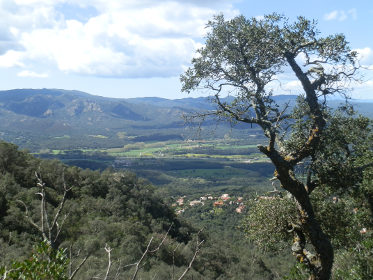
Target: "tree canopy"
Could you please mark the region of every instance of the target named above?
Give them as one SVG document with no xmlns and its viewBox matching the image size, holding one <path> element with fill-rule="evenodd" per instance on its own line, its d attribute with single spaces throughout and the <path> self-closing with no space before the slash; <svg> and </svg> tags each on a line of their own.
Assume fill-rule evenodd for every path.
<svg viewBox="0 0 373 280">
<path fill-rule="evenodd" d="M 372 164 L 372 146 L 370 140 L 370 121 L 363 117 L 353 117 L 352 109 L 347 105 L 334 112 L 328 106 L 328 97 L 338 94 L 346 98 L 352 84 L 359 80 L 358 72 L 359 66 L 356 52 L 351 50 L 344 36 L 339 34 L 322 37 L 316 22 L 300 17 L 291 24 L 286 17 L 276 14 L 272 14 L 260 19 L 239 16 L 227 21 L 222 15 L 214 17 L 207 25 L 209 32 L 206 37 L 205 46 L 198 50 L 190 68 L 181 76 L 182 90 L 189 93 L 194 90 L 202 90 L 210 92 L 216 105 L 216 110 L 206 112 L 203 116 L 214 116 L 261 127 L 264 134 L 268 139 L 267 144 L 258 146 L 259 150 L 269 158 L 276 168 L 274 176 L 294 200 L 296 212 L 291 215 L 292 219 L 286 223 L 287 231 L 294 235 L 292 250 L 294 255 L 309 269 L 311 279 L 329 279 L 331 275 L 334 253 L 330 237 L 320 225 L 315 213 L 315 204 L 311 198 L 314 189 L 333 189 L 329 194 L 340 192 L 349 192 L 360 187 L 364 170 Z M 296 81 L 299 86 L 297 104 L 277 104 L 272 95 L 282 93 L 281 85 L 288 80 Z M 312 252 L 305 247 L 308 242 L 314 247 Z M 301 167 L 302 173 L 297 172 Z"/>
<path fill-rule="evenodd" d="M 69 167 L 56 160 L 42 160 L 34 157 L 26 152 L 18 150 L 17 146 L 0 141 L 0 279 L 74 279 L 90 279 L 94 277 L 104 278 L 108 260 L 105 250 L 111 251 L 111 268 L 110 275 L 115 274 L 130 278 L 134 273 L 134 265 L 126 265 L 136 263 L 141 258 L 145 262 L 138 267 L 140 277 L 151 277 L 158 272 L 166 278 L 182 274 L 188 266 L 195 250 L 195 236 L 197 230 L 177 218 L 173 210 L 165 204 L 148 182 L 128 172 L 113 172 L 108 170 L 104 172 L 85 170 L 75 167 Z M 189 273 L 196 276 L 199 272 L 189 268 Z M 83 269 L 76 270 L 80 264 L 84 264 Z M 161 250 L 156 250 L 158 245 L 162 243 Z M 143 256 L 147 248 L 148 255 Z M 173 263 L 172 256 L 177 259 Z"/>
</svg>

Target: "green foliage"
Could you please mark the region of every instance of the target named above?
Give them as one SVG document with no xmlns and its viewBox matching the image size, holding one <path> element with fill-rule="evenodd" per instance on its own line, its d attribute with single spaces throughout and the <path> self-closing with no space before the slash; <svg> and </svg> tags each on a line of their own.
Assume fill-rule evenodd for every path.
<svg viewBox="0 0 373 280">
<path fill-rule="evenodd" d="M 0 265 L 7 266 L 16 261 L 19 265 L 22 259 L 28 257 L 27 253 L 35 242 L 40 239 L 40 229 L 36 226 L 41 225 L 40 206 L 40 196 L 34 194 L 40 193 L 35 176 L 35 170 L 39 173 L 45 186 L 45 208 L 50 224 L 58 211 L 60 202 L 64 194 L 64 186 L 71 188 L 66 195 L 66 201 L 62 209 L 58 223 L 62 227 L 57 239 L 52 243 L 59 248 L 71 248 L 71 254 L 75 259 L 75 263 L 79 263 L 87 255 L 91 256 L 87 262 L 87 269 L 80 271 L 77 277 L 81 279 L 88 279 L 90 274 L 104 271 L 107 263 L 106 255 L 104 249 L 106 243 L 113 247 L 112 258 L 126 264 L 133 263 L 141 257 L 151 236 L 160 239 L 172 224 L 167 239 L 172 243 L 188 244 L 196 230 L 186 223 L 179 220 L 174 213 L 155 192 L 154 187 L 144 180 L 137 178 L 133 173 L 105 171 L 101 173 L 96 171 L 84 170 L 74 167 L 68 167 L 55 160 L 50 161 L 37 159 L 24 152 L 18 151 L 16 146 L 5 143 L 0 143 L 0 150 L 3 156 L 3 161 L 8 160 L 7 164 L 0 165 L 0 211 Z M 160 264 L 168 261 L 169 253 L 152 257 L 146 269 L 150 270 Z M 182 267 L 187 265 L 188 260 L 184 257 L 178 265 Z"/>
<path fill-rule="evenodd" d="M 370 236 L 366 236 L 363 241 L 356 245 L 356 247 L 341 251 L 337 254 L 333 270 L 334 274 L 334 279 L 339 280 L 367 280 L 372 279 L 373 273 L 373 240 L 371 232 Z"/>
<path fill-rule="evenodd" d="M 249 238 L 264 249 L 277 249 L 282 248 L 287 245 L 284 241 L 291 241 L 293 236 L 291 233 L 292 224 L 296 224 L 298 220 L 298 211 L 294 200 L 289 198 L 271 197 L 262 196 L 257 199 L 250 202 L 249 207 L 249 212 L 243 221 L 242 227 Z M 352 198 L 348 196 L 338 197 L 333 197 L 330 193 L 317 191 L 312 194 L 312 200 L 317 218 L 320 222 L 322 229 L 331 239 L 333 245 L 336 249 L 351 248 L 362 241 L 361 229 L 370 225 L 372 217 L 368 209 Z"/>
<path fill-rule="evenodd" d="M 372 230 L 373 222 L 372 199 L 373 175 L 372 168 L 370 168 L 365 170 L 362 184 L 358 191 L 354 192 L 353 196 L 355 204 L 359 206 L 355 208 L 356 212 L 355 214 L 357 222 L 357 226 L 360 230 L 359 235 L 350 246 L 346 246 L 338 251 L 333 270 L 334 278 L 340 280 L 345 279 L 350 280 L 354 279 L 361 280 L 365 280 L 372 279 L 373 275 L 373 234 Z"/>
<path fill-rule="evenodd" d="M 2 280 L 17 280 L 21 279 L 34 280 L 48 280 L 52 279 L 57 280 L 65 280 L 69 279 L 66 274 L 69 261 L 64 250 L 59 249 L 57 250 L 53 249 L 48 242 L 41 242 L 35 246 L 31 255 L 25 260 L 12 262 L 9 268 L 5 267 L 0 267 L 0 275 Z"/>
<path fill-rule="evenodd" d="M 196 266 L 207 267 L 211 267 L 213 271 L 206 271 L 205 279 L 234 279 L 238 280 L 245 279 L 253 279 L 257 280 L 270 279 L 274 279 L 275 275 L 285 275 L 290 268 L 294 265 L 294 260 L 287 253 L 282 251 L 272 252 L 264 252 L 258 248 L 256 244 L 245 238 L 244 233 L 239 227 L 244 214 L 237 214 L 235 211 L 237 204 L 230 205 L 229 203 L 221 207 L 213 207 L 213 201 L 206 200 L 204 205 L 195 206 L 186 209 L 182 216 L 188 220 L 199 228 L 204 228 L 204 232 L 207 236 L 205 245 L 196 262 Z M 248 195 L 244 200 L 246 201 L 250 196 Z M 219 277 L 217 272 L 222 273 Z"/>
<path fill-rule="evenodd" d="M 239 16 L 229 21 L 225 21 L 223 15 L 219 15 L 209 22 L 208 26 L 212 31 L 207 35 L 206 46 L 198 51 L 199 57 L 192 59 L 193 68 L 189 68 L 184 75 L 181 76 L 181 81 L 183 85 L 182 90 L 188 92 L 200 86 L 205 86 L 218 92 L 218 84 L 226 82 L 227 87 L 251 82 L 253 77 L 249 72 L 247 67 L 251 67 L 255 72 L 261 72 L 261 78 L 267 83 L 283 63 L 283 61 L 279 53 L 282 52 L 281 47 L 278 43 L 279 31 L 277 24 L 282 18 L 276 15 L 267 16 L 265 21 L 261 21 L 254 19 L 247 19 L 243 16 Z M 227 112 L 226 117 L 230 117 Z"/>
<path fill-rule="evenodd" d="M 301 263 L 296 263 L 290 270 L 290 271 L 287 275 L 283 277 L 283 280 L 305 280 L 309 279 L 309 274 L 305 265 Z"/>
<path fill-rule="evenodd" d="M 293 198 L 269 197 L 264 196 L 250 202 L 248 215 L 243 219 L 242 227 L 249 239 L 253 240 L 260 248 L 265 249 L 272 249 L 270 250 L 282 249 L 289 245 L 292 235 L 289 230 L 293 227 L 290 226 L 297 221 L 297 214 L 298 212 Z"/>
<path fill-rule="evenodd" d="M 53 215 L 62 193 L 63 177 L 68 185 L 73 187 L 64 214 L 70 213 L 58 242 L 61 249 L 73 245 L 73 255 L 81 249 L 81 258 L 85 254 L 92 254 L 85 268 L 77 279 L 84 279 L 103 272 L 108 261 L 103 250 L 105 242 L 113 247 L 114 265 L 132 263 L 140 257 L 150 237 L 160 240 L 171 222 L 175 225 L 160 254 L 150 256 L 141 275 L 145 279 L 156 276 L 165 279 L 181 274 L 193 253 L 191 239 L 195 231 L 181 219 L 187 219 L 200 227 L 205 226 L 209 234 L 204 235 L 208 241 L 193 266 L 190 276 L 194 279 L 273 279 L 274 275 L 283 275 L 292 262 L 281 254 L 278 260 L 270 254 L 260 252 L 250 243 L 243 241 L 236 228 L 239 217 L 232 211 L 221 208 L 212 212 L 207 208 L 194 208 L 186 211 L 182 218 L 176 218 L 171 210 L 161 200 L 171 194 L 180 195 L 187 193 L 199 196 L 212 190 L 239 193 L 268 188 L 267 177 L 273 173 L 268 164 L 242 164 L 227 160 L 203 159 L 187 160 L 156 159 L 151 163 L 144 160 L 134 161 L 133 169 L 152 180 L 162 182 L 162 189 L 151 187 L 147 181 L 138 178 L 131 173 L 115 172 L 94 172 L 66 166 L 56 161 L 41 161 L 19 150 L 13 145 L 1 143 L 0 148 L 2 162 L 0 184 L 0 257 L 2 264 L 10 265 L 12 260 L 22 260 L 38 238 L 38 233 L 24 217 L 25 209 L 17 200 L 21 200 L 28 206 L 34 220 L 39 223 L 39 201 L 36 192 L 34 172 L 39 171 L 47 185 L 48 203 L 48 214 Z M 328 114 L 330 125 L 321 144 L 333 148 L 322 154 L 317 165 L 312 166 L 313 172 L 323 179 L 323 193 L 314 191 L 312 198 L 317 216 L 324 230 L 331 238 L 334 246 L 339 249 L 336 253 L 335 276 L 339 279 L 355 279 L 371 279 L 371 248 L 366 244 L 371 237 L 362 238 L 358 230 L 365 226 L 371 229 L 372 181 L 367 179 L 360 184 L 354 185 L 356 181 L 361 181 L 362 171 L 351 172 L 353 167 L 360 167 L 371 162 L 369 138 L 369 124 L 365 118 L 349 118 L 342 114 L 334 116 Z M 281 241 L 292 239 L 288 229 L 289 223 L 295 219 L 297 211 L 291 200 L 277 198 L 272 200 L 252 202 L 249 208 L 249 218 L 245 220 L 245 228 L 249 236 L 267 249 L 282 248 L 286 244 Z M 239 149 L 228 147 L 235 144 L 220 145 L 218 141 L 216 146 L 193 147 L 193 153 L 199 157 L 209 156 L 216 158 L 223 156 L 228 160 L 230 155 L 252 155 L 254 149 L 251 144 L 240 145 Z M 98 167 L 111 164 L 113 158 L 103 154 L 85 154 L 79 151 L 64 155 L 71 162 L 97 160 L 104 163 Z M 292 130 L 299 133 L 298 138 L 289 140 L 289 150 L 296 150 L 300 141 L 306 139 L 309 128 L 306 122 L 299 121 Z M 152 153 L 168 151 L 172 145 L 159 143 L 147 144 L 145 148 Z M 297 266 L 291 273 L 292 277 L 304 277 L 304 272 Z M 170 153 L 182 155 L 191 151 L 177 147 Z M 364 170 L 365 178 L 372 178 L 372 170 Z M 120 270 L 123 275 L 131 275 L 131 269 Z M 267 222 L 272 228 L 268 232 L 263 229 Z M 332 196 L 338 196 L 339 202 L 333 204 Z M 325 171 L 336 173 L 328 178 Z M 274 213 L 278 213 L 284 220 L 278 220 Z M 309 168 L 306 161 L 304 170 Z M 89 164 L 81 166 L 93 167 Z"/>
<path fill-rule="evenodd" d="M 353 117 L 338 111 L 329 115 L 329 124 L 320 144 L 321 146 L 317 155 L 317 160 L 314 161 L 311 168 L 321 183 L 339 192 L 349 192 L 351 188 L 361 183 L 363 176 L 364 166 L 368 164 L 372 163 L 373 156 L 371 148 L 372 147 L 371 120 L 363 116 Z"/>
<path fill-rule="evenodd" d="M 330 238 L 334 247 L 337 249 L 350 248 L 358 244 L 362 241 L 361 237 L 360 230 L 368 225 L 367 223 L 371 217 L 367 212 L 365 207 L 349 196 L 342 196 L 336 197 L 327 192 L 315 191 L 312 195 L 312 199 L 317 218 L 320 220 L 322 229 Z"/>
</svg>

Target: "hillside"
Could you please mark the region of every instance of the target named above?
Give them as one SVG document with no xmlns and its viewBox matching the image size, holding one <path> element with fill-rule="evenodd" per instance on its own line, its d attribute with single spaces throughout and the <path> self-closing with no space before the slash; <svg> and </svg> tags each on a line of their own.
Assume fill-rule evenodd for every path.
<svg viewBox="0 0 373 280">
<path fill-rule="evenodd" d="M 186 129 L 182 115 L 194 111 L 204 111 L 213 109 L 213 105 L 209 102 L 208 98 L 187 98 L 172 100 L 160 98 L 141 98 L 121 99 L 101 97 L 78 91 L 72 91 L 56 89 L 16 89 L 5 91 L 0 91 L 0 138 L 36 152 L 42 149 L 73 149 L 122 147 L 127 144 L 135 142 L 178 140 L 183 140 L 195 137 L 196 128 Z M 255 134 L 255 130 L 241 125 L 232 128 L 229 124 L 225 125 L 220 124 L 220 130 L 215 130 L 216 124 L 212 122 L 204 122 L 204 137 L 221 137 L 229 133 L 239 138 L 248 133 Z M 362 102 L 352 102 L 359 112 L 371 116 L 372 101 Z M 297 96 L 291 95 L 274 96 L 279 105 L 289 101 L 294 102 Z M 334 106 L 338 105 L 340 101 L 333 101 Z"/>
<path fill-rule="evenodd" d="M 132 136 L 157 134 L 159 129 L 171 129 L 167 134 L 173 134 L 172 129 L 181 129 L 183 122 L 179 117 L 186 109 L 171 107 L 162 107 L 144 103 L 140 104 L 130 103 L 123 99 L 116 99 L 99 97 L 76 91 L 54 90 L 43 89 L 39 90 L 28 90 L 13 90 L 0 92 L 0 134 L 3 139 L 33 150 L 43 147 L 49 147 L 58 145 L 62 138 L 65 145 L 82 147 L 87 146 L 101 146 L 104 139 L 110 138 L 112 144 L 123 144 L 123 135 Z M 180 138 L 180 130 L 177 135 L 166 136 L 166 138 Z"/>
<path fill-rule="evenodd" d="M 185 126 L 185 122 L 182 116 L 191 112 L 210 110 L 214 108 L 208 98 L 188 98 L 173 100 L 158 98 L 141 98 L 121 99 L 101 97 L 78 91 L 72 91 L 56 89 L 16 89 L 0 92 L 0 136 L 3 140 L 11 142 L 35 152 L 45 148 L 54 149 L 72 149 L 120 147 L 129 143 L 136 142 L 179 140 L 188 139 L 195 136 L 195 129 L 188 130 Z M 204 127 L 211 127 L 214 132 L 214 137 L 222 137 L 227 133 L 231 133 L 231 128 L 228 124 L 217 131 L 213 122 L 205 122 Z M 296 96 L 282 96 L 277 98 L 283 100 L 294 100 Z M 212 137 L 207 132 L 204 137 Z M 243 127 L 237 127 L 239 132 Z M 234 134 L 236 129 L 232 129 Z"/>
<path fill-rule="evenodd" d="M 42 233 L 37 231 L 30 221 L 31 218 L 37 224 L 41 224 L 39 200 L 35 192 L 43 192 L 46 197 L 46 209 L 53 218 L 58 211 L 60 202 L 65 195 L 64 189 L 68 188 L 65 205 L 58 220 L 57 229 L 61 225 L 61 232 L 52 231 L 53 241 L 54 246 L 64 248 L 72 246 L 91 256 L 89 262 L 95 262 L 97 267 L 90 272 L 85 269 L 84 277 L 80 275 L 79 279 L 86 279 L 90 273 L 98 273 L 105 266 L 104 247 L 105 242 L 114 248 L 115 259 L 121 257 L 123 261 L 132 262 L 141 254 L 138 248 L 143 248 L 151 236 L 158 238 L 172 225 L 169 235 L 169 241 L 186 244 L 190 241 L 195 230 L 188 225 L 179 221 L 171 209 L 166 206 L 159 197 L 154 194 L 154 188 L 145 182 L 128 173 L 101 173 L 80 170 L 74 167 L 67 167 L 56 161 L 48 161 L 37 159 L 24 152 L 18 151 L 14 145 L 0 142 L 1 173 L 0 186 L 0 266 L 8 263 L 12 259 L 22 259 L 29 253 L 33 245 L 42 239 Z M 45 187 L 45 191 L 41 190 L 41 181 Z M 48 222 L 52 225 L 52 218 Z M 168 261 L 161 258 L 161 262 Z M 47 215 L 43 219 L 48 220 Z"/>
<path fill-rule="evenodd" d="M 139 279 L 177 279 L 189 265 L 196 250 L 196 240 L 204 240 L 203 245 L 185 279 L 242 279 L 247 276 L 251 279 L 272 279 L 275 273 L 284 274 L 293 262 L 286 258 L 276 259 L 273 255 L 259 254 L 234 226 L 240 217 L 234 214 L 234 208 L 230 209 L 211 220 L 210 226 L 221 224 L 226 231 L 223 238 L 208 230 L 200 232 L 199 224 L 193 227 L 177 216 L 172 208 L 167 206 L 154 187 L 144 180 L 137 178 L 134 174 L 120 171 L 116 172 L 106 171 L 101 173 L 67 166 L 56 160 L 41 160 L 23 151 L 19 151 L 15 145 L 0 141 L 0 239 L 0 275 L 4 274 L 3 267 L 9 268 L 12 262 L 26 260 L 32 254 L 40 254 L 40 247 L 35 247 L 44 239 L 51 241 L 53 248 L 61 249 L 65 258 L 72 264 L 74 270 L 87 255 L 87 260 L 78 273 L 76 279 L 103 279 L 107 266 L 108 259 L 104 248 L 111 248 L 112 267 L 108 279 L 131 279 L 135 269 L 133 264 L 140 260 L 149 243 L 151 252 L 146 256 L 140 268 Z M 61 271 L 68 270 L 66 262 Z M 41 209 L 45 209 L 44 216 L 40 215 Z M 45 199 L 39 199 L 41 193 Z M 57 223 L 51 222 L 57 217 Z M 40 279 L 52 279 L 48 277 Z"/>
</svg>

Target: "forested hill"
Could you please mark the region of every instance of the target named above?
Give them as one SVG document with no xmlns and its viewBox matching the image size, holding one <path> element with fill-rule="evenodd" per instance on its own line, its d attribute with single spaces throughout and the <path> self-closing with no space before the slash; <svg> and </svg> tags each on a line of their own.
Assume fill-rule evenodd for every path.
<svg viewBox="0 0 373 280">
<path fill-rule="evenodd" d="M 165 204 L 155 188 L 146 181 L 138 178 L 132 173 L 124 172 L 84 170 L 73 166 L 67 166 L 56 160 L 41 160 L 24 151 L 18 150 L 14 144 L 0 141 L 0 276 L 9 271 L 8 279 L 19 279 L 20 274 L 34 273 L 29 279 L 35 279 L 37 272 L 41 279 L 70 279 L 71 273 L 84 262 L 74 279 L 104 279 L 108 266 L 108 251 L 110 251 L 110 263 L 108 279 L 132 279 L 138 262 L 138 279 L 178 279 L 187 270 L 187 279 L 243 279 L 247 277 L 254 280 L 273 279 L 275 271 L 284 274 L 294 262 L 283 256 L 278 260 L 271 254 L 259 253 L 234 225 L 239 217 L 233 208 L 225 213 L 217 213 L 215 221 L 211 221 L 211 227 L 217 224 L 225 228 L 223 238 L 219 233 L 213 234 L 199 224 L 192 226 L 185 222 L 182 217 L 176 216 L 174 210 Z M 51 247 L 47 246 L 42 240 L 49 242 Z M 198 220 L 202 212 L 194 217 Z"/>
<path fill-rule="evenodd" d="M 111 259 L 117 268 L 113 267 L 114 275 L 116 270 L 123 276 L 133 274 L 134 267 L 124 265 L 136 263 L 141 257 L 153 236 L 153 241 L 150 247 L 153 251 L 164 238 L 160 252 L 149 254 L 144 261 L 145 267 L 142 271 L 142 278 L 151 279 L 147 275 L 161 275 L 168 279 L 173 271 L 179 275 L 184 271 L 193 255 L 195 242 L 191 242 L 196 236 L 196 231 L 190 226 L 176 218 L 174 212 L 155 194 L 152 186 L 129 173 L 97 172 L 66 166 L 57 161 L 40 160 L 22 151 L 12 144 L 0 142 L 0 268 L 5 265 L 9 267 L 11 261 L 22 260 L 31 255 L 33 246 L 47 239 L 53 248 L 65 249 L 66 254 L 75 267 L 87 256 L 89 257 L 76 279 L 91 279 L 105 273 L 108 259 L 104 247 L 112 248 Z M 205 272 L 192 270 L 191 274 L 198 275 Z M 176 257 L 176 261 L 172 262 L 172 254 Z"/>
<path fill-rule="evenodd" d="M 187 98 L 171 100 L 156 97 L 121 99 L 101 97 L 78 91 L 72 91 L 56 89 L 16 89 L 5 91 L 0 91 L 0 139 L 11 142 L 35 152 L 45 148 L 54 149 L 74 149 L 119 147 L 131 142 L 148 141 L 184 140 L 194 136 L 195 131 L 185 130 L 185 122 L 182 117 L 183 114 L 200 110 L 205 111 L 214 107 L 207 98 Z M 358 111 L 368 116 L 372 114 L 370 109 L 373 104 L 373 102 L 353 102 Z M 289 101 L 294 102 L 297 96 L 291 95 L 274 96 L 280 104 Z M 220 122 L 219 137 L 232 130 L 229 125 L 223 127 Z M 208 122 L 203 125 L 216 125 Z M 334 101 L 335 106 L 340 102 Z M 237 127 L 238 131 L 243 127 Z"/>
<path fill-rule="evenodd" d="M 146 99 L 120 99 L 100 97 L 77 91 L 72 91 L 52 89 L 15 89 L 17 90 L 0 91 L 0 138 L 4 140 L 34 151 L 44 148 L 60 148 L 109 147 L 121 146 L 129 141 L 146 140 L 154 140 L 158 141 L 183 139 L 184 121 L 180 116 L 186 112 L 190 112 L 193 108 L 206 109 L 212 106 L 204 99 L 190 99 L 174 101 L 157 98 Z"/>
</svg>

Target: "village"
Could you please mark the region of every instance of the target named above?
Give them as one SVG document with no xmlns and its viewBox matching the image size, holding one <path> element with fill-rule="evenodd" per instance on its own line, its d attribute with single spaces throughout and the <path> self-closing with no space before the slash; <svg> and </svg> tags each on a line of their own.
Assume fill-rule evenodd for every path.
<svg viewBox="0 0 373 280">
<path fill-rule="evenodd" d="M 235 212 L 239 214 L 243 213 L 246 207 L 244 202 L 244 198 L 241 196 L 235 197 L 237 196 L 231 196 L 226 193 L 219 196 L 214 196 L 210 194 L 207 194 L 196 199 L 192 199 L 188 200 L 186 196 L 182 196 L 177 198 L 175 202 L 171 206 L 175 208 L 175 214 L 179 215 L 185 212 L 185 210 L 191 207 L 195 207 L 202 206 L 209 204 L 214 208 L 231 207 L 235 207 Z"/>
</svg>

